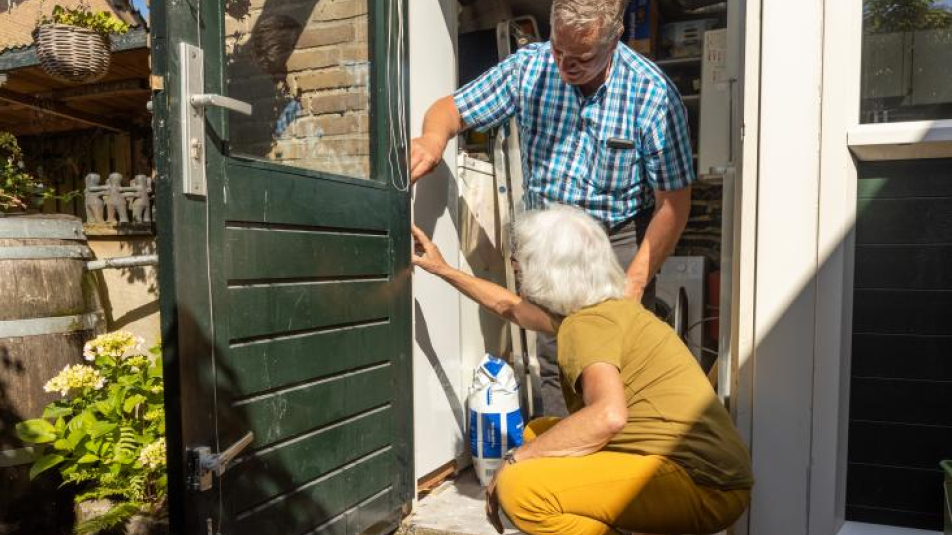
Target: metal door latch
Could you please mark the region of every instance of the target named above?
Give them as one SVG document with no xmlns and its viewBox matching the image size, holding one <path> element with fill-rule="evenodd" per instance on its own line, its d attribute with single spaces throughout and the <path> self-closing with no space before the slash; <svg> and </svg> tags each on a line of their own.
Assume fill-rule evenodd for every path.
<svg viewBox="0 0 952 535">
<path fill-rule="evenodd" d="M 246 115 L 252 115 L 253 105 L 222 95 L 204 93 L 204 62 L 202 48 L 186 43 L 179 43 L 180 61 L 180 89 L 181 101 L 179 115 L 181 126 L 181 134 L 180 145 L 184 154 L 181 157 L 184 191 L 186 195 L 207 196 L 205 161 L 205 108 L 210 107 L 218 107 Z"/>
<path fill-rule="evenodd" d="M 213 475 L 220 477 L 225 473 L 234 459 L 254 441 L 254 432 L 249 432 L 238 441 L 224 451 L 216 454 L 212 454 L 210 447 L 200 447 L 187 450 L 188 474 L 188 487 L 194 491 L 202 491 L 211 490 L 213 483 Z"/>
</svg>

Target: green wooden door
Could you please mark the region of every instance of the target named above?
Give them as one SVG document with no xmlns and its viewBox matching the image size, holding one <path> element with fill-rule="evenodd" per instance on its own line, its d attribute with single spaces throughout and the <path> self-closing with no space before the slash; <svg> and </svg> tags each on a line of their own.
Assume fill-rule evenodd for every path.
<svg viewBox="0 0 952 535">
<path fill-rule="evenodd" d="M 394 529 L 413 494 L 410 334 L 409 223 L 403 132 L 397 128 L 406 80 L 401 76 L 403 3 L 383 0 L 168 0 L 152 2 L 152 68 L 161 81 L 153 100 L 156 154 L 163 342 L 167 384 L 170 507 L 174 534 L 353 534 Z M 254 437 L 221 475 L 210 475 L 199 466 L 249 434 Z M 251 105 L 251 115 L 226 110 L 237 103 L 191 93 L 228 96 Z"/>
</svg>

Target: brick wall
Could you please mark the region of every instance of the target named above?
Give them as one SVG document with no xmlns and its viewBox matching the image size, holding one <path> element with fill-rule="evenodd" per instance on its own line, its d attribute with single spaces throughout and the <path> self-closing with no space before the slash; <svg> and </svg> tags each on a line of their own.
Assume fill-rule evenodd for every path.
<svg viewBox="0 0 952 535">
<path fill-rule="evenodd" d="M 368 0 L 269 1 L 255 0 L 241 8 L 231 9 L 226 21 L 226 47 L 230 62 L 228 69 L 229 94 L 255 105 L 255 113 L 250 119 L 232 115 L 230 137 L 232 151 L 265 158 L 300 167 L 361 178 L 370 177 Z"/>
</svg>

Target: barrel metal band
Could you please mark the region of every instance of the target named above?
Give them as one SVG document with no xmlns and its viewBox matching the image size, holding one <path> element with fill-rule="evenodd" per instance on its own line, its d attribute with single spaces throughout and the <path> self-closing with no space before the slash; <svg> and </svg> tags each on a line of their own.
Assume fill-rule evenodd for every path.
<svg viewBox="0 0 952 535">
<path fill-rule="evenodd" d="M 0 238 L 7 239 L 53 239 L 76 240 L 85 240 L 81 221 L 73 219 L 47 219 L 23 217 L 0 217 Z"/>
<path fill-rule="evenodd" d="M 11 259 L 30 259 L 37 260 L 46 259 L 67 258 L 86 259 L 92 257 L 92 251 L 85 245 L 39 245 L 37 246 L 26 246 L 0 247 L 0 260 Z"/>
<path fill-rule="evenodd" d="M 8 450 L 0 450 L 0 468 L 5 468 L 28 464 L 32 463 L 36 457 L 35 449 L 31 447 L 16 449 Z"/>
<path fill-rule="evenodd" d="M 35 318 L 0 321 L 0 338 L 7 338 L 69 333 L 84 330 L 94 329 L 101 319 L 101 312 L 93 312 L 84 314 L 67 316 Z"/>
</svg>

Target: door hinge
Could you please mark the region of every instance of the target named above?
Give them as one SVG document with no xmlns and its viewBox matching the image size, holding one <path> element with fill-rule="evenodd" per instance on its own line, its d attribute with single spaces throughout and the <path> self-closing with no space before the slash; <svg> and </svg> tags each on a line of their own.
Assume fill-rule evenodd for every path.
<svg viewBox="0 0 952 535">
<path fill-rule="evenodd" d="M 191 491 L 203 491 L 210 490 L 213 485 L 213 475 L 222 476 L 227 470 L 236 457 L 254 441 L 254 432 L 249 432 L 238 441 L 221 453 L 212 453 L 211 448 L 207 447 L 192 448 L 187 450 L 187 485 Z"/>
</svg>

